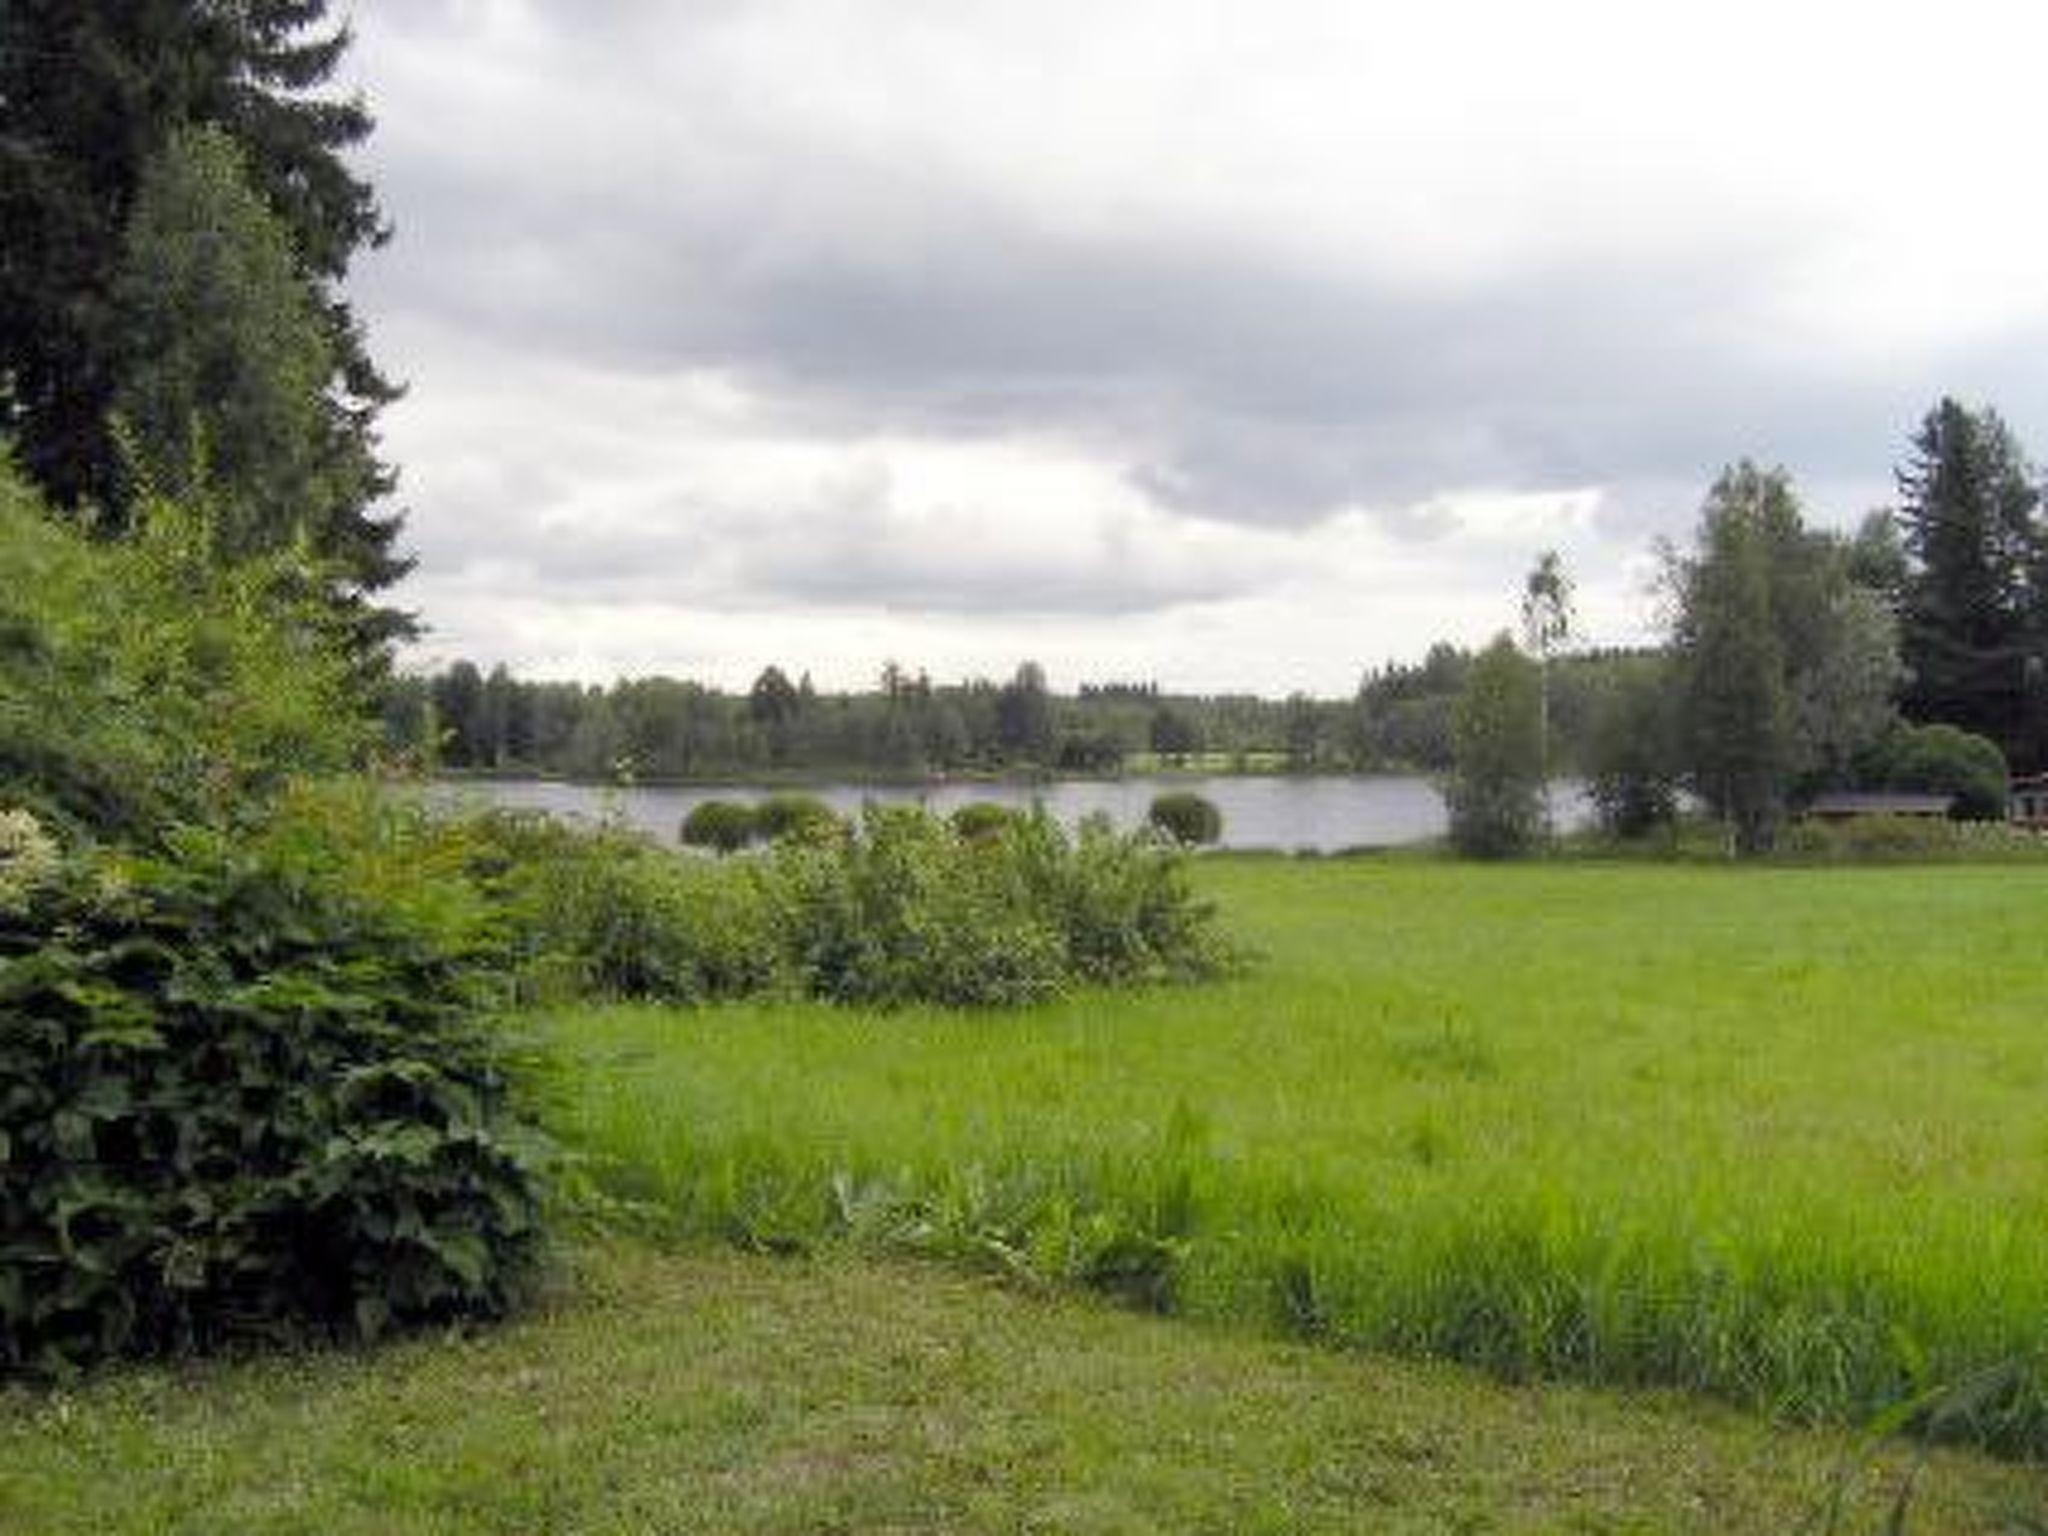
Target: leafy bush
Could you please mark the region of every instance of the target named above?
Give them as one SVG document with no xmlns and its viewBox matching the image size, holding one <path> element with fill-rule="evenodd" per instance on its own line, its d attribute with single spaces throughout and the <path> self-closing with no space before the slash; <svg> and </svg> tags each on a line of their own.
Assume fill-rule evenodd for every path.
<svg viewBox="0 0 2048 1536">
<path fill-rule="evenodd" d="M 0 945 L 0 1368 L 63 1369 L 106 1357 L 291 1332 L 371 1336 L 395 1325 L 503 1312 L 532 1273 L 540 1248 L 540 1149 L 513 1121 L 508 1047 L 483 1021 L 477 966 L 483 910 L 459 885 L 399 900 L 373 897 L 403 863 L 404 826 L 384 823 L 339 840 L 330 834 L 345 807 L 280 815 L 241 839 L 203 827 L 173 831 L 160 857 L 72 854 L 12 901 Z"/>
<path fill-rule="evenodd" d="M 685 816 L 680 827 L 680 840 L 686 846 L 708 848 L 720 854 L 730 854 L 744 848 L 755 841 L 761 830 L 753 809 L 743 803 L 713 799 L 699 803 Z"/>
<path fill-rule="evenodd" d="M 971 842 L 987 840 L 1004 835 L 1025 821 L 1024 813 L 1004 804 L 988 801 L 975 801 L 956 808 L 948 819 L 953 830 L 960 837 Z"/>
<path fill-rule="evenodd" d="M 1223 825 L 1221 812 L 1212 802 L 1197 794 L 1185 791 L 1173 791 L 1156 796 L 1148 809 L 1147 823 L 1183 846 L 1211 845 L 1220 839 Z"/>
<path fill-rule="evenodd" d="M 1887 735 L 1860 766 L 1863 778 L 1890 790 L 1953 795 L 1952 815 L 1961 820 L 1995 820 L 2004 817 L 2008 790 L 2008 766 L 1996 742 L 1948 724 L 1899 727 Z"/>
<path fill-rule="evenodd" d="M 515 967 L 529 996 L 557 1000 L 588 994 L 692 1003 L 782 991 L 860 1004 L 1018 1005 L 1049 997 L 1072 983 L 1191 979 L 1216 974 L 1233 959 L 1208 907 L 1193 895 L 1180 857 L 1142 837 L 1120 835 L 1102 820 L 1071 836 L 1048 815 L 1015 816 L 975 837 L 918 808 L 871 806 L 843 837 L 787 840 L 748 860 L 714 861 L 680 858 L 620 829 L 579 830 L 533 817 L 492 813 L 465 831 L 475 877 L 497 907 Z"/>
<path fill-rule="evenodd" d="M 887 1004 L 927 1001 L 958 1005 L 1015 1005 L 1054 996 L 1067 977 L 1062 936 L 1042 903 L 1034 902 L 1019 862 L 995 846 L 967 844 L 940 820 L 913 806 L 869 806 L 858 837 L 841 850 L 794 850 L 775 859 L 776 886 L 795 945 L 795 968 L 806 991 L 834 1001 Z"/>
<path fill-rule="evenodd" d="M 754 806 L 752 814 L 756 835 L 762 840 L 773 843 L 789 840 L 815 841 L 836 836 L 844 831 L 846 825 L 824 800 L 812 795 L 783 793 L 769 796 Z"/>
<path fill-rule="evenodd" d="M 219 560 L 206 516 L 159 500 L 138 507 L 135 534 L 119 544 L 96 543 L 52 516 L 0 462 L 0 790 L 57 827 L 145 839 L 180 819 L 220 825 L 244 813 L 298 774 L 342 769 L 366 745 L 372 731 L 331 610 L 315 599 L 318 575 L 283 555 L 228 566 Z"/>
<path fill-rule="evenodd" d="M 722 863 L 679 858 L 617 825 L 582 830 L 537 813 L 498 810 L 473 819 L 456 830 L 472 877 L 494 905 L 516 983 L 529 1001 L 552 1001 L 589 994 L 696 1002 L 772 989 L 781 977 L 782 960 L 762 877 L 750 860 Z"/>
<path fill-rule="evenodd" d="M 1673 690 L 1662 661 L 1624 663 L 1616 672 L 1609 690 L 1596 706 L 1586 749 L 1587 789 L 1602 830 L 1615 837 L 1632 838 L 1675 825 L 1678 816 L 1680 783 Z"/>
<path fill-rule="evenodd" d="M 1512 857 L 1529 851 L 1544 827 L 1540 683 L 1537 665 L 1521 654 L 1504 633 L 1474 660 L 1456 704 L 1454 724 L 1454 770 L 1444 784 L 1452 843 L 1462 855 L 1485 858 Z"/>
</svg>

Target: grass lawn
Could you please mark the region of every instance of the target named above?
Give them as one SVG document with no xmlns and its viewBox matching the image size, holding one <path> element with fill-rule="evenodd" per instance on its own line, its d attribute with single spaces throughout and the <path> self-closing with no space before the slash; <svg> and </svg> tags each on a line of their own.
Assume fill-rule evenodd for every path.
<svg viewBox="0 0 2048 1536">
<path fill-rule="evenodd" d="M 1572 865 L 1495 868 L 1420 861 L 1204 860 L 1200 878 L 1266 959 L 1246 978 L 1206 989 L 1086 996 L 1028 1014 L 863 1013 L 808 1006 L 583 1011 L 555 1021 L 571 1069 L 559 1118 L 677 1230 L 780 1246 L 840 1235 L 1113 1287 L 1175 1312 L 1270 1325 L 1365 1348 L 1473 1361 L 1504 1375 L 1688 1386 L 1795 1420 L 1861 1420 L 2002 1360 L 2017 1365 L 1953 1431 L 2023 1456 L 2048 1455 L 2048 1116 L 2048 955 L 2039 939 L 2048 869 L 2029 866 L 1811 870 Z"/>
<path fill-rule="evenodd" d="M 45 1536 L 486 1533 L 933 1531 L 1787 1532 L 1813 1529 L 1837 1487 L 1852 1495 L 1834 1530 L 1878 1532 L 1910 1461 L 1896 1449 L 1874 1463 L 1837 1435 L 1772 1431 L 1759 1420 L 1669 1396 L 1503 1387 L 1454 1368 L 1370 1360 L 1145 1317 L 1068 1296 L 1029 1297 L 928 1266 L 620 1249 L 585 1256 L 565 1299 L 531 1318 L 473 1337 L 420 1339 L 374 1352 L 120 1372 L 70 1393 L 0 1395 L 0 1530 Z M 1911 1532 L 1991 1532 L 2048 1502 L 2039 1472 L 1936 1452 L 1913 1485 Z"/>
</svg>

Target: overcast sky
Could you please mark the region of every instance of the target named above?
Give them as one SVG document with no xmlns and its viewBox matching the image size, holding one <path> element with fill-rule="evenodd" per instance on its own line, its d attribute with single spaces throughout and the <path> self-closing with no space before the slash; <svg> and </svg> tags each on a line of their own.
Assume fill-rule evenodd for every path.
<svg viewBox="0 0 2048 1536">
<path fill-rule="evenodd" d="M 377 356 L 412 389 L 384 418 L 420 567 L 398 594 L 432 626 L 417 665 L 464 656 L 590 681 L 657 670 L 743 687 L 770 661 L 832 686 L 869 685 L 888 658 L 951 680 L 1041 660 L 1056 686 L 1123 677 L 1189 688 L 1350 693 L 1362 668 L 1510 625 L 1521 580 L 1540 549 L 1558 547 L 1577 580 L 1586 639 L 1625 642 L 1653 631 L 1651 539 L 1687 535 L 1717 467 L 1744 454 L 1790 467 L 1816 521 L 1845 525 L 1882 500 L 1916 419 L 1943 392 L 1998 406 L 2032 448 L 2048 450 L 2048 5 L 2017 3 L 1504 3 L 1246 0 L 400 0 L 358 7 L 353 68 L 380 124 L 364 159 L 397 233 L 353 280 Z"/>
</svg>

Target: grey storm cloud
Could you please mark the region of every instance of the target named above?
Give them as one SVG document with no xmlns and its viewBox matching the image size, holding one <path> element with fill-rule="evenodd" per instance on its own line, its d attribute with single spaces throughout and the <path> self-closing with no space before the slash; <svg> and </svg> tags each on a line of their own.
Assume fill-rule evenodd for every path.
<svg viewBox="0 0 2048 1536">
<path fill-rule="evenodd" d="M 1097 442 L 1167 505 L 1212 516 L 1298 524 L 1346 505 L 1396 506 L 1450 485 L 1644 480 L 1788 443 L 1820 475 L 1865 471 L 1928 401 L 1879 377 L 1845 385 L 1790 359 L 1760 356 L 1739 328 L 1717 334 L 1712 318 L 1749 312 L 1774 275 L 1770 253 L 1736 244 L 1658 266 L 1520 273 L 1474 290 L 1424 297 L 1359 276 L 1295 267 L 1254 250 L 1191 250 L 1137 229 L 1078 242 L 962 188 L 907 188 L 891 167 L 792 160 L 734 180 L 674 178 L 649 197 L 573 175 L 508 184 L 394 153 L 386 180 L 404 225 L 444 257 L 391 275 L 379 297 L 432 310 L 476 331 L 603 367 L 652 372 L 691 367 L 730 369 L 809 431 L 965 433 L 1051 429 Z M 2048 339 L 2035 330 L 1981 349 L 1957 371 L 2039 391 L 2029 371 Z"/>
<path fill-rule="evenodd" d="M 1784 462 L 1842 518 L 1881 498 L 1913 422 L 1941 390 L 1998 402 L 2021 429 L 2048 424 L 2048 302 L 1990 323 L 1896 327 L 1906 341 L 1851 356 L 1787 319 L 1834 298 L 1836 271 L 1813 261 L 1837 232 L 1803 143 L 1835 142 L 1778 103 L 1786 189 L 1774 199 L 1658 160 L 1716 127 L 1686 122 L 1660 139 L 1615 105 L 1589 129 L 1582 180 L 1573 111 L 1671 56 L 1562 61 L 1571 79 L 1544 96 L 1545 59 L 1527 60 L 1537 118 L 1479 95 L 1416 133 L 1413 186 L 1387 186 L 1386 121 L 1350 121 L 1318 95 L 1308 139 L 1232 101 L 1161 136 L 1161 155 L 1096 166 L 1096 137 L 1063 116 L 1091 110 L 1115 132 L 1158 108 L 1140 77 L 1234 7 L 912 0 L 852 8 L 790 0 L 408 0 L 360 15 L 357 67 L 380 123 L 366 160 L 399 235 L 357 278 L 370 320 L 520 361 L 529 397 L 495 402 L 497 438 L 437 464 L 430 430 L 415 428 L 423 502 L 412 532 L 432 568 L 519 570 L 557 590 L 707 604 L 882 605 L 935 613 L 1130 616 L 1233 597 L 1275 571 L 1245 553 L 1363 515 L 1401 549 L 1452 544 L 1464 529 L 1456 492 L 1601 492 L 1586 537 L 1621 554 L 1687 525 L 1717 467 L 1743 455 Z M 688 458 L 615 475 L 599 432 L 574 443 L 547 429 L 591 379 L 659 381 L 702 374 L 732 382 L 755 437 L 864 451 L 874 440 L 1052 444 L 1105 470 L 1187 539 L 1176 542 L 1114 500 L 1073 512 L 1068 542 L 985 539 L 991 512 L 953 489 L 822 474 L 807 492 L 692 484 Z M 1230 157 L 1235 110 L 1249 126 L 1320 155 L 1293 229 Z M 1265 68 L 1285 108 L 1315 66 L 1318 18 L 1357 16 L 1350 6 L 1276 0 Z M 1525 140 L 1544 150 L 1540 216 L 1493 248 L 1456 221 L 1517 197 L 1514 157 Z M 990 99 L 944 90 L 964 36 Z M 1452 254 L 1433 265 L 1432 178 L 1441 177 Z M 1875 237 L 1848 247 L 1851 278 L 1893 259 Z M 1778 144 L 1761 134 L 1733 166 L 1767 178 Z M 1456 98 L 1471 49 L 1452 35 L 1441 93 Z M 1902 313 L 1942 286 L 1923 272 L 1900 285 Z M 1739 17 L 1704 25 L 1745 61 Z M 1874 23 L 1851 40 L 1819 36 L 1813 60 L 1885 30 Z M 1038 55 L 1011 59 L 1016 28 L 1038 28 Z M 1841 119 L 1861 97 L 1836 94 L 1813 114 Z M 1217 524 L 1246 533 L 1235 546 L 1199 532 Z"/>
<path fill-rule="evenodd" d="M 1154 538 L 1130 516 L 1104 516 L 1056 540 L 1011 541 L 1000 560 L 986 558 L 996 519 L 967 506 L 903 507 L 888 474 L 878 469 L 820 480 L 803 498 L 768 506 L 667 492 L 645 505 L 588 505 L 541 468 L 508 455 L 487 476 L 440 498 L 450 529 L 472 527 L 520 486 L 530 514 L 501 521 L 485 549 L 463 532 L 422 552 L 438 566 L 481 565 L 522 582 L 542 577 L 553 591 L 581 600 L 674 600 L 714 606 L 877 606 L 929 612 L 1115 616 L 1232 596 L 1249 576 L 1242 551 L 1194 553 Z"/>
</svg>

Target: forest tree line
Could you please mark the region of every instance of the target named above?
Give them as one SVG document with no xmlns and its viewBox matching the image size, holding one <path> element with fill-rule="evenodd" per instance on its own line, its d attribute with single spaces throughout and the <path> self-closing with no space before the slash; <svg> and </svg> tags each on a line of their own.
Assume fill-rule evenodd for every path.
<svg viewBox="0 0 2048 1536">
<path fill-rule="evenodd" d="M 1665 549 L 1666 593 L 1678 621 L 1664 647 L 1556 653 L 1544 669 L 1546 771 L 1567 775 L 1609 772 L 1618 754 L 1655 755 L 1671 778 L 1718 808 L 1747 768 L 1728 757 L 1748 751 L 1776 801 L 1896 779 L 1878 746 L 1895 725 L 1952 727 L 1990 744 L 2012 768 L 2033 773 L 2048 763 L 2048 528 L 2037 473 L 1997 412 L 1943 399 L 1925 415 L 1898 474 L 1899 505 L 1869 513 L 1852 533 L 1810 527 L 1783 471 L 1732 470 L 1710 494 L 1696 554 Z M 1440 641 L 1419 661 L 1370 669 L 1350 699 L 1173 694 L 1151 681 L 1083 682 L 1073 694 L 1054 693 L 1038 663 L 1022 662 L 1009 679 L 944 683 L 890 662 L 873 689 L 830 693 L 771 665 L 743 693 L 661 675 L 598 685 L 525 679 L 468 661 L 392 681 L 385 704 L 388 739 L 400 754 L 437 769 L 679 781 L 779 774 L 914 775 L 968 772 L 1110 773 L 1153 767 L 1302 772 L 1452 771 L 1457 710 L 1477 653 Z M 1692 700 L 1683 744 L 1663 746 L 1672 731 L 1673 690 Z"/>
<path fill-rule="evenodd" d="M 985 772 L 1113 773 L 1151 767 L 1300 772 L 1443 771 L 1451 765 L 1451 714 L 1474 657 L 1468 649 L 1439 642 L 1420 663 L 1375 669 L 1350 699 L 1169 693 L 1154 683 L 1082 683 L 1074 693 L 1053 692 L 1040 665 L 1024 661 L 1009 679 L 934 683 L 928 674 L 888 666 L 873 690 L 824 691 L 771 665 L 742 693 L 660 675 L 604 685 L 518 679 L 505 667 L 459 661 L 434 674 L 396 678 L 388 695 L 387 728 L 393 746 L 416 761 L 447 770 L 546 774 L 593 780 L 711 780 L 757 774 L 912 775 Z M 1553 706 L 1559 762 L 1571 770 L 1598 699 L 1626 652 L 1565 657 L 1557 666 Z"/>
</svg>

